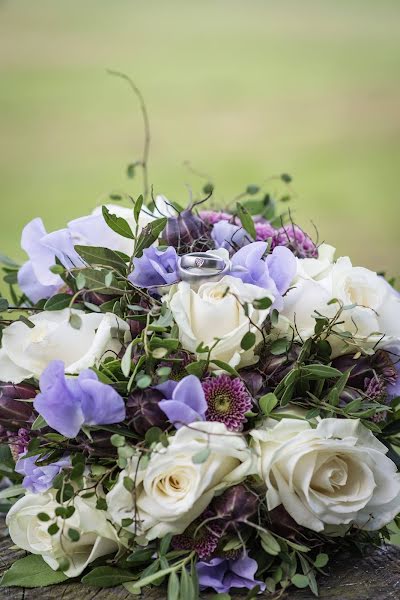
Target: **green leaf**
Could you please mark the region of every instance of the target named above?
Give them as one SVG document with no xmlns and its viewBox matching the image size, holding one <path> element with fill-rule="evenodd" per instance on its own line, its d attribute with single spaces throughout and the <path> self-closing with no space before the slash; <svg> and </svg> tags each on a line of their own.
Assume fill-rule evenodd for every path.
<svg viewBox="0 0 400 600">
<path fill-rule="evenodd" d="M 139 219 L 141 211 L 143 204 L 143 195 L 140 195 L 137 199 L 134 205 L 134 214 L 135 222 L 138 223 L 139 223 Z"/>
<path fill-rule="evenodd" d="M 145 440 L 147 444 L 152 445 L 150 444 L 155 443 L 159 442 L 162 431 L 159 427 L 154 426 L 147 430 L 146 434 L 145 435 Z"/>
<path fill-rule="evenodd" d="M 340 371 L 330 366 L 317 364 L 312 365 L 308 365 L 304 367 L 304 371 L 305 371 L 307 375 L 314 375 L 312 376 L 318 379 L 321 378 L 325 379 L 328 378 L 335 378 L 340 377 L 344 374 Z"/>
<path fill-rule="evenodd" d="M 121 361 L 121 370 L 123 374 L 125 377 L 129 377 L 129 375 L 131 370 L 132 362 L 132 353 L 133 347 L 135 344 L 136 340 L 133 340 L 128 346 Z"/>
<path fill-rule="evenodd" d="M 0 312 L 6 311 L 8 308 L 9 304 L 6 298 L 4 298 L 0 297 Z"/>
<path fill-rule="evenodd" d="M 70 294 L 66 294 L 60 293 L 48 299 L 44 306 L 44 309 L 50 311 L 61 310 L 69 306 L 72 298 Z"/>
<path fill-rule="evenodd" d="M 129 225 L 126 220 L 118 216 L 113 214 L 108 210 L 106 206 L 102 206 L 102 211 L 103 217 L 109 227 L 118 234 L 123 237 L 133 240 L 135 237 Z"/>
<path fill-rule="evenodd" d="M 148 375 L 144 375 L 140 377 L 136 382 L 137 387 L 141 389 L 144 389 L 150 386 L 152 381 L 150 376 Z"/>
<path fill-rule="evenodd" d="M 19 269 L 19 265 L 14 260 L 3 254 L 0 254 L 0 263 L 8 267 L 15 268 Z"/>
<path fill-rule="evenodd" d="M 132 581 L 134 577 L 130 571 L 108 566 L 102 566 L 95 568 L 82 578 L 82 583 L 89 586 L 105 588 L 114 587 L 124 583 Z"/>
<path fill-rule="evenodd" d="M 41 512 L 40 511 L 37 515 L 37 519 L 42 522 L 46 522 L 50 521 L 50 517 L 47 513 Z"/>
<path fill-rule="evenodd" d="M 296 587 L 301 589 L 305 588 L 309 586 L 309 580 L 307 576 L 300 574 L 295 574 L 291 579 L 291 581 Z"/>
<path fill-rule="evenodd" d="M 69 319 L 69 323 L 71 327 L 78 330 L 80 329 L 82 324 L 82 320 L 81 318 L 78 314 L 72 313 L 71 314 Z"/>
<path fill-rule="evenodd" d="M 193 583 L 189 575 L 187 570 L 183 567 L 181 577 L 181 597 L 187 600 L 196 600 L 195 592 L 194 588 Z"/>
<path fill-rule="evenodd" d="M 244 351 L 248 350 L 254 346 L 256 341 L 256 337 L 254 333 L 250 331 L 243 336 L 243 337 L 241 341 L 241 347 Z"/>
<path fill-rule="evenodd" d="M 266 531 L 264 531 L 259 533 L 262 547 L 266 553 L 276 557 L 280 553 L 281 549 L 280 545 L 273 535 Z"/>
<path fill-rule="evenodd" d="M 128 178 L 132 179 L 134 178 L 135 174 L 136 163 L 131 163 L 127 166 L 126 173 Z"/>
<path fill-rule="evenodd" d="M 25 489 L 22 485 L 18 484 L 19 485 L 14 485 L 4 489 L 0 491 L 0 500 L 6 499 L 17 496 L 25 494 Z"/>
<path fill-rule="evenodd" d="M 30 555 L 16 561 L 4 575 L 1 581 L 1 587 L 8 587 L 14 586 L 31 588 L 48 586 L 60 583 L 68 579 L 66 575 L 59 571 L 55 571 L 48 566 L 44 561 L 42 557 L 38 555 Z"/>
<path fill-rule="evenodd" d="M 185 369 L 188 374 L 198 376 L 196 377 L 201 378 L 203 376 L 207 363 L 205 360 L 200 360 L 186 365 Z"/>
<path fill-rule="evenodd" d="M 85 278 L 85 288 L 91 290 L 95 290 L 100 293 L 107 295 L 112 295 L 123 294 L 123 290 L 120 283 L 115 280 L 115 278 L 112 279 L 111 284 L 106 285 L 106 279 L 110 271 L 103 269 L 99 269 L 85 268 L 80 271 Z M 109 289 L 112 284 L 113 289 L 111 290 Z"/>
<path fill-rule="evenodd" d="M 329 557 L 328 555 L 324 553 L 319 553 L 321 554 L 318 554 L 315 560 L 314 564 L 316 568 L 322 568 L 326 566 L 329 561 Z"/>
<path fill-rule="evenodd" d="M 210 448 L 204 448 L 204 449 L 200 451 L 193 455 L 192 460 L 193 464 L 201 464 L 205 462 L 208 458 L 209 457 L 211 452 Z"/>
<path fill-rule="evenodd" d="M 255 299 L 253 302 L 254 309 L 255 308 L 259 310 L 265 310 L 267 309 L 272 305 L 273 301 L 270 297 L 265 297 L 263 298 Z"/>
<path fill-rule="evenodd" d="M 260 408 L 265 415 L 268 416 L 278 404 L 278 398 L 272 393 L 268 393 L 266 394 L 260 398 L 259 403 Z"/>
<path fill-rule="evenodd" d="M 70 539 L 72 542 L 76 542 L 79 541 L 80 537 L 80 534 L 78 530 L 71 528 L 69 528 L 68 531 L 68 535 Z"/>
<path fill-rule="evenodd" d="M 256 238 L 256 234 L 254 222 L 248 210 L 242 205 L 238 201 L 237 206 L 238 216 L 240 220 L 243 227 L 250 236 L 254 241 Z"/>
<path fill-rule="evenodd" d="M 138 581 L 125 583 L 124 586 L 130 593 L 135 594 L 139 593 L 142 588 L 154 582 L 154 581 L 162 578 L 174 571 L 176 568 L 175 566 L 171 566 L 171 567 L 157 571 L 143 577 Z M 155 566 L 156 562 L 153 563 Z"/>
<path fill-rule="evenodd" d="M 82 258 L 86 262 L 90 265 L 110 267 L 124 274 L 125 274 L 127 266 L 125 260 L 116 252 L 107 248 L 91 246 L 86 246 L 76 245 L 75 249 Z"/>
<path fill-rule="evenodd" d="M 156 219 L 150 222 L 147 226 L 143 228 L 139 236 L 136 244 L 134 253 L 135 257 L 140 257 L 142 254 L 144 249 L 150 246 L 157 240 L 164 229 L 167 223 L 167 218 L 163 217 L 163 218 Z"/>
<path fill-rule="evenodd" d="M 44 418 L 40 415 L 38 415 L 38 416 L 35 420 L 31 426 L 31 430 L 39 430 L 47 426 L 47 424 Z"/>
<path fill-rule="evenodd" d="M 271 346 L 270 349 L 271 354 L 278 356 L 286 353 L 290 347 L 290 341 L 285 338 L 281 338 L 274 341 Z"/>
<path fill-rule="evenodd" d="M 154 551 L 153 549 L 139 548 L 138 547 L 129 557 L 128 555 L 127 562 L 130 563 L 145 563 L 151 560 L 152 556 L 153 558 Z"/>
<path fill-rule="evenodd" d="M 169 577 L 167 592 L 167 600 L 179 600 L 180 594 L 180 585 L 179 578 L 176 572 L 172 572 Z"/>
<path fill-rule="evenodd" d="M 231 375 L 236 377 L 240 377 L 239 373 L 232 367 L 227 363 L 224 362 L 220 360 L 212 359 L 210 362 Z"/>
</svg>

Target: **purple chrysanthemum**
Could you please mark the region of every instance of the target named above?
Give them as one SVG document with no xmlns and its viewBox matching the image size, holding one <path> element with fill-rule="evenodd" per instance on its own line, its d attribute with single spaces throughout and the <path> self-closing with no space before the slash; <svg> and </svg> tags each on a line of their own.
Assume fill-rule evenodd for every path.
<svg viewBox="0 0 400 600">
<path fill-rule="evenodd" d="M 207 210 L 203 210 L 205 211 L 200 211 L 199 215 L 202 220 L 208 225 L 213 225 L 222 220 L 228 221 L 233 217 L 227 213 L 221 211 Z"/>
<path fill-rule="evenodd" d="M 243 382 L 240 378 L 231 379 L 228 375 L 219 375 L 221 376 L 212 377 L 205 379 L 202 384 L 208 406 L 206 413 L 206 421 L 216 421 L 224 423 L 230 431 L 240 431 L 246 419 L 245 414 L 251 409 L 252 403 L 252 399 L 247 390 Z"/>
<path fill-rule="evenodd" d="M 278 246 L 286 246 L 299 258 L 318 258 L 318 250 L 316 245 L 311 239 L 301 228 L 294 224 L 290 224 L 282 227 L 276 231 L 272 241 L 272 249 Z"/>
<path fill-rule="evenodd" d="M 178 550 L 184 550 L 195 551 L 200 559 L 204 559 L 210 557 L 217 547 L 219 541 L 219 537 L 215 531 L 213 531 L 205 526 L 199 527 L 199 519 L 191 524 L 182 534 L 174 536 L 172 540 L 172 546 Z"/>
<path fill-rule="evenodd" d="M 266 241 L 270 238 L 274 237 L 276 233 L 276 229 L 268 222 L 256 222 L 255 225 L 256 237 L 256 241 Z"/>
</svg>

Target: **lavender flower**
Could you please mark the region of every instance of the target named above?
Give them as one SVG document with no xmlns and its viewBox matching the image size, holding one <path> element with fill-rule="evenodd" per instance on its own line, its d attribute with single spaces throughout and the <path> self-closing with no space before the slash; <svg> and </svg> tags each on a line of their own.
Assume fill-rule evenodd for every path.
<svg viewBox="0 0 400 600">
<path fill-rule="evenodd" d="M 207 405 L 207 410 L 205 415 L 206 421 L 216 421 L 224 423 L 229 430 L 234 431 L 241 431 L 246 420 L 245 414 L 251 409 L 252 403 L 252 399 L 247 390 L 244 384 L 240 378 L 231 379 L 228 375 L 223 374 L 218 376 L 205 379 L 202 384 Z"/>
<path fill-rule="evenodd" d="M 166 414 L 170 422 L 178 429 L 184 425 L 192 423 L 196 421 L 204 421 L 207 408 L 207 404 L 202 386 L 199 379 L 193 375 L 189 375 L 178 382 L 170 380 L 163 384 L 156 386 L 156 389 L 163 392 L 165 399 L 159 402 L 160 409 Z"/>
<path fill-rule="evenodd" d="M 178 257 L 174 247 L 170 246 L 164 251 L 152 247 L 145 249 L 142 256 L 133 260 L 133 265 L 134 269 L 128 278 L 131 283 L 136 286 L 146 288 L 154 286 L 170 285 L 178 280 L 177 267 Z"/>
<path fill-rule="evenodd" d="M 275 299 L 274 308 L 280 309 L 283 304 L 282 296 L 288 289 L 295 276 L 297 268 L 296 260 L 293 254 L 288 248 L 282 247 L 275 248 L 272 253 L 266 257 L 267 245 L 265 242 L 254 242 L 237 251 L 232 257 L 230 275 L 240 278 L 245 283 L 249 283 L 264 288 L 270 292 Z"/>
<path fill-rule="evenodd" d="M 285 246 L 291 250 L 298 258 L 318 258 L 318 251 L 317 247 L 307 234 L 297 225 L 291 224 L 290 225 L 286 225 L 277 230 L 272 240 L 272 248 L 279 246 Z"/>
<path fill-rule="evenodd" d="M 68 456 L 64 457 L 53 463 L 46 465 L 37 465 L 36 462 L 38 459 L 42 460 L 46 458 L 38 455 L 27 457 L 21 456 L 18 461 L 15 467 L 16 472 L 24 476 L 22 484 L 29 492 L 36 493 L 42 493 L 51 488 L 54 479 L 65 467 L 70 466 L 71 462 Z"/>
<path fill-rule="evenodd" d="M 243 227 L 223 220 L 221 220 L 214 225 L 211 233 L 211 237 L 217 249 L 224 248 L 232 253 L 235 249 L 240 248 L 252 242 L 252 239 Z"/>
<path fill-rule="evenodd" d="M 255 574 L 258 568 L 257 562 L 244 554 L 239 558 L 232 560 L 221 558 L 214 558 L 207 562 L 198 562 L 196 566 L 199 578 L 199 582 L 202 589 L 207 588 L 212 588 L 218 593 L 224 593 L 228 592 L 233 588 L 244 588 L 251 589 L 259 584 L 261 591 L 265 590 L 265 584 L 261 581 L 255 580 Z"/>
<path fill-rule="evenodd" d="M 64 362 L 55 360 L 50 362 L 40 379 L 40 385 L 41 393 L 35 398 L 34 407 L 38 413 L 43 416 L 50 427 L 67 437 L 75 437 L 83 425 L 98 425 L 118 423 L 125 419 L 125 405 L 123 399 L 111 386 L 101 383 L 95 373 L 90 370 L 83 370 L 77 378 L 66 378 L 64 372 Z"/>
<path fill-rule="evenodd" d="M 71 233 L 66 229 L 56 231 L 51 233 L 47 233 L 40 218 L 36 218 L 26 225 L 22 234 L 21 245 L 30 259 L 21 267 L 18 273 L 18 283 L 22 290 L 31 301 L 36 302 L 44 298 L 48 298 L 55 294 L 64 284 L 60 276 L 52 273 L 50 269 L 55 263 L 57 257 L 65 267 L 78 266 L 83 266 L 82 261 L 74 248 Z"/>
</svg>

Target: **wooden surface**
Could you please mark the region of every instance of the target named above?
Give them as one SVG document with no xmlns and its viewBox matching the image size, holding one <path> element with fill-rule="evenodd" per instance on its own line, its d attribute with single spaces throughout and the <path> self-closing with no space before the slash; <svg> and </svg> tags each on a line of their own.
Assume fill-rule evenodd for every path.
<svg viewBox="0 0 400 600">
<path fill-rule="evenodd" d="M 365 558 L 342 556 L 331 565 L 329 577 L 319 579 L 320 591 L 320 598 L 327 600 L 400 600 L 400 547 L 389 546 L 373 552 L 369 557 Z M 30 600 L 34 599 L 47 600 L 126 600 L 135 598 L 122 587 L 110 589 L 98 589 L 81 585 L 77 583 L 64 583 L 59 585 L 41 589 L 0 588 L 0 600 Z M 14 561 L 26 554 L 22 551 L 9 550 L 12 545 L 2 520 L 0 524 L 0 576 L 6 571 Z M 310 600 L 315 598 L 308 590 L 292 590 L 283 597 L 287 600 Z M 166 600 L 166 594 L 162 588 L 155 588 L 144 592 L 141 598 L 145 600 Z M 263 594 L 258 596 L 260 600 L 270 598 L 270 594 Z M 210 595 L 204 594 L 203 599 L 207 599 Z M 244 596 L 236 595 L 238 600 Z"/>
</svg>

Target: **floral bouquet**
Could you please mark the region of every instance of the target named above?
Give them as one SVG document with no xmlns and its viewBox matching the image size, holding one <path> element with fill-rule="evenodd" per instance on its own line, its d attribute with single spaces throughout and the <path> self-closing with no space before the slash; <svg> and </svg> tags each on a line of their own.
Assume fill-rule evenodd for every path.
<svg viewBox="0 0 400 600">
<path fill-rule="evenodd" d="M 399 389 L 400 296 L 382 276 L 352 264 L 348 257 L 334 258 L 334 247 L 316 243 L 284 213 L 277 216 L 273 197 L 252 184 L 239 196 L 232 211 L 205 210 L 201 196 L 185 207 L 161 197 L 128 199 L 129 207 L 110 203 L 50 234 L 38 217 L 23 229 L 22 246 L 29 258 L 21 267 L 4 257 L 5 282 L 10 285 L 10 302 L 1 297 L 0 389 L 1 473 L 9 480 L 0 495 L 12 541 L 30 554 L 16 562 L 2 579 L 2 586 L 47 586 L 73 577 L 98 588 L 122 584 L 134 595 L 146 586 L 165 584 L 169 600 L 196 600 L 203 589 L 210 588 L 226 600 L 237 588 L 248 588 L 248 599 L 263 591 L 280 594 L 292 584 L 318 593 L 316 579 L 332 555 L 350 546 L 362 549 L 390 538 L 389 526 L 400 512 L 399 437 L 400 428 Z M 282 184 L 290 186 L 290 177 L 284 174 Z"/>
</svg>

